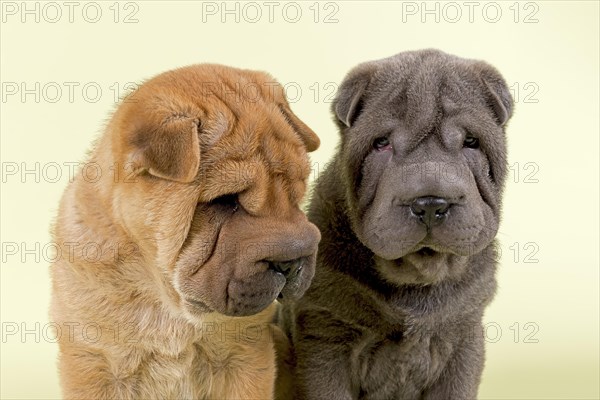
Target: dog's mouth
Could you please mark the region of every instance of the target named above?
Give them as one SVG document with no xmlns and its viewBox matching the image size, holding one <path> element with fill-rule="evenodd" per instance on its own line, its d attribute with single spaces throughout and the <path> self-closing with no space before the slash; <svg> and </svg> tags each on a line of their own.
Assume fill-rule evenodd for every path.
<svg viewBox="0 0 600 400">
<path fill-rule="evenodd" d="M 429 241 L 424 241 L 425 243 L 421 242 L 418 246 L 408 253 L 405 257 L 408 256 L 423 258 L 423 259 L 432 258 L 442 255 L 446 253 L 451 253 L 450 250 L 440 245 L 432 243 Z"/>
<path fill-rule="evenodd" d="M 400 258 L 393 260 L 393 261 L 397 266 L 401 266 L 404 264 L 402 260 L 406 260 L 412 263 L 417 262 L 420 264 L 426 264 L 432 262 L 436 262 L 445 255 L 449 252 L 440 247 L 433 245 L 429 244 L 425 246 L 419 246 Z"/>
<path fill-rule="evenodd" d="M 428 257 L 437 255 L 438 253 L 437 251 L 429 247 L 422 247 L 422 248 L 415 252 L 418 255 L 424 257 Z"/>
</svg>

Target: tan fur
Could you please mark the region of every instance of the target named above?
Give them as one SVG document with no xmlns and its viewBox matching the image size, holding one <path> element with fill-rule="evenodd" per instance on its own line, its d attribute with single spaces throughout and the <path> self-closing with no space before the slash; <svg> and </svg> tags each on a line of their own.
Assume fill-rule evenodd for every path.
<svg viewBox="0 0 600 400">
<path fill-rule="evenodd" d="M 276 306 L 269 294 L 261 294 L 263 303 L 244 303 L 242 309 L 232 306 L 233 282 L 261 282 L 276 295 L 281 285 L 264 260 L 310 257 L 304 284 L 311 279 L 319 233 L 299 209 L 309 170 L 306 152 L 318 147 L 318 137 L 292 113 L 281 89 L 268 74 L 215 65 L 198 65 L 167 72 L 145 83 L 121 103 L 87 161 L 102 172 L 98 179 L 85 167 L 64 193 L 53 234 L 63 256 L 51 266 L 53 285 L 51 319 L 61 328 L 59 369 L 65 398 L 73 399 L 115 398 L 122 399 L 272 399 L 275 375 L 274 332 L 279 342 L 282 336 L 271 325 Z M 228 193 L 238 193 L 240 212 L 228 211 L 210 201 Z M 265 251 L 263 243 L 274 245 Z M 298 240 L 307 242 L 298 248 Z"/>
</svg>

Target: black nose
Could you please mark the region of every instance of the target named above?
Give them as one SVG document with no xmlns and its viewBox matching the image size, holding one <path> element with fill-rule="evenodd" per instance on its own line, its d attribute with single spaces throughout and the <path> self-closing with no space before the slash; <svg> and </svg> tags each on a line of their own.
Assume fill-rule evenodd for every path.
<svg viewBox="0 0 600 400">
<path fill-rule="evenodd" d="M 437 223 L 441 222 L 447 214 L 450 204 L 446 199 L 432 196 L 428 196 L 424 197 L 420 197 L 415 199 L 410 206 L 411 212 L 416 216 L 428 227 L 430 227 Z"/>
<path fill-rule="evenodd" d="M 280 273 L 287 277 L 296 275 L 302 268 L 308 257 L 301 257 L 292 260 L 282 261 L 270 261 L 269 264 L 270 269 Z"/>
</svg>

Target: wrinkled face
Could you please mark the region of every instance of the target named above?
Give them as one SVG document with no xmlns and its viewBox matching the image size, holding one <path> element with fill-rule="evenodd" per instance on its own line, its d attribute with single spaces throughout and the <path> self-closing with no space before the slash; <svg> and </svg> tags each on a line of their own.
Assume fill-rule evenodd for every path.
<svg viewBox="0 0 600 400">
<path fill-rule="evenodd" d="M 342 154 L 353 189 L 348 195 L 354 229 L 357 236 L 375 255 L 377 267 L 383 276 L 392 282 L 427 284 L 458 276 L 465 270 L 469 256 L 480 252 L 491 243 L 498 229 L 500 197 L 505 171 L 505 141 L 502 127 L 509 115 L 510 94 L 505 106 L 501 97 L 509 92 L 497 94 L 485 81 L 481 71 L 495 74 L 491 67 L 435 53 L 429 56 L 390 61 L 371 70 L 360 79 L 367 81 L 349 103 L 344 97 L 344 83 L 338 98 L 336 112 L 345 125 Z M 353 82 L 351 90 L 356 91 L 357 85 Z"/>
<path fill-rule="evenodd" d="M 281 88 L 264 74 L 212 66 L 198 66 L 172 72 L 153 84 L 152 99 L 165 81 L 170 98 L 165 103 L 160 96 L 150 108 L 142 92 L 137 94 L 139 101 L 132 106 L 130 113 L 144 113 L 143 108 L 164 110 L 154 127 L 147 127 L 147 118 L 135 126 L 133 138 L 123 142 L 134 146 L 132 163 L 139 163 L 141 171 L 134 185 L 121 184 L 123 196 L 122 214 L 128 229 L 146 250 L 146 258 L 152 258 L 165 281 L 165 293 L 177 299 L 177 303 L 191 319 L 210 311 L 238 317 L 258 313 L 278 298 L 284 300 L 300 297 L 308 287 L 314 274 L 315 258 L 320 235 L 318 229 L 307 220 L 300 207 L 305 191 L 309 168 L 307 153 L 318 146 L 318 137 L 290 111 Z"/>
<path fill-rule="evenodd" d="M 276 137 L 266 126 L 257 137 L 258 148 L 252 151 L 242 149 L 225 138 L 214 148 L 215 158 L 210 167 L 203 169 L 199 179 L 203 182 L 191 227 L 176 264 L 176 280 L 179 291 L 185 296 L 186 306 L 192 310 L 201 312 L 215 310 L 228 315 L 249 315 L 261 311 L 277 298 L 285 300 L 298 298 L 307 289 L 314 274 L 315 258 L 320 235 L 316 227 L 308 221 L 299 208 L 305 191 L 305 184 L 309 171 L 303 146 L 289 143 Z"/>
</svg>

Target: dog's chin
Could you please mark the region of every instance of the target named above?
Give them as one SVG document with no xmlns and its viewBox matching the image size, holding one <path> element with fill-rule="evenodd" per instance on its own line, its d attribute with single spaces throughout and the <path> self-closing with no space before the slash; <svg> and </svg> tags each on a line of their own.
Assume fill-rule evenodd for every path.
<svg viewBox="0 0 600 400">
<path fill-rule="evenodd" d="M 225 309 L 213 308 L 204 302 L 199 300 L 189 299 L 184 300 L 183 307 L 188 318 L 193 321 L 201 321 L 203 316 L 208 313 L 213 313 L 215 312 L 222 315 L 233 317 L 243 317 L 257 314 L 264 310 L 276 300 L 276 296 L 271 299 L 266 299 L 264 298 L 258 301 L 253 301 L 237 302 L 235 307 L 230 307 Z"/>
<path fill-rule="evenodd" d="M 298 268 L 295 272 L 287 274 L 273 269 L 267 269 L 242 278 L 231 278 L 218 291 L 215 285 L 207 285 L 205 280 L 186 285 L 180 284 L 179 293 L 182 307 L 189 318 L 196 319 L 200 318 L 207 313 L 216 313 L 227 316 L 238 317 L 255 315 L 263 311 L 276 300 L 283 303 L 288 302 L 294 302 L 302 296 L 308 288 L 314 274 L 314 260 L 317 256 L 313 255 L 311 261 Z"/>
<path fill-rule="evenodd" d="M 399 285 L 405 285 L 409 284 L 418 285 L 430 285 L 439 283 L 445 280 L 454 279 L 460 277 L 464 272 L 467 266 L 468 256 L 458 254 L 454 251 L 433 245 L 426 246 L 417 246 L 417 247 L 401 257 L 393 259 L 388 259 L 375 255 L 375 259 L 377 268 L 381 274 L 386 280 Z"/>
<path fill-rule="evenodd" d="M 293 302 L 300 298 L 304 293 L 308 286 L 299 279 L 294 281 L 288 281 L 283 288 L 278 289 L 274 288 L 272 294 L 267 296 L 263 293 L 236 293 L 235 298 L 230 298 L 226 307 L 220 307 L 212 305 L 207 302 L 189 297 L 184 298 L 183 303 L 183 307 L 187 316 L 193 320 L 201 319 L 204 314 L 215 312 L 226 316 L 239 317 L 254 315 L 259 313 L 265 309 L 276 300 L 281 303 L 288 303 Z"/>
</svg>

